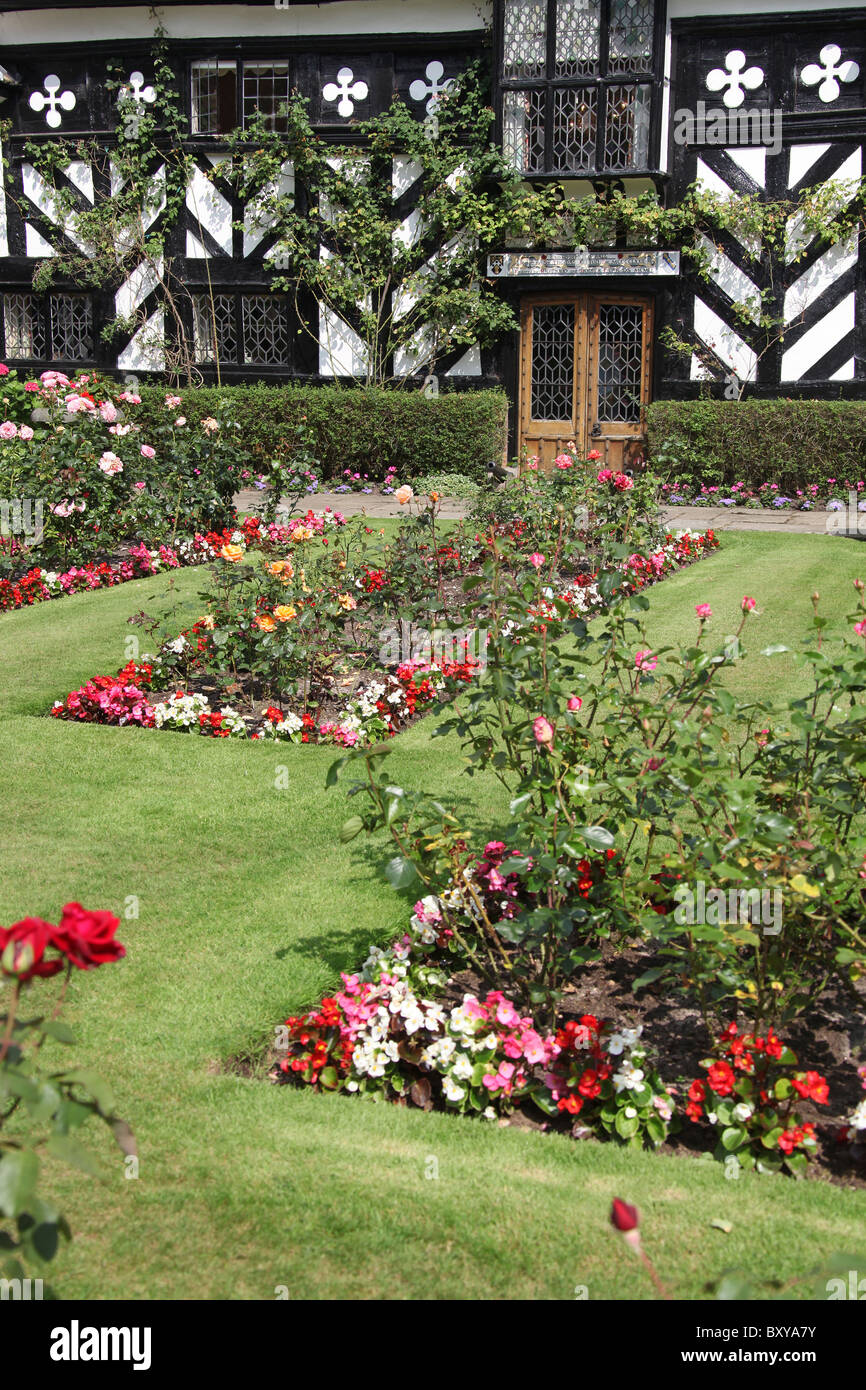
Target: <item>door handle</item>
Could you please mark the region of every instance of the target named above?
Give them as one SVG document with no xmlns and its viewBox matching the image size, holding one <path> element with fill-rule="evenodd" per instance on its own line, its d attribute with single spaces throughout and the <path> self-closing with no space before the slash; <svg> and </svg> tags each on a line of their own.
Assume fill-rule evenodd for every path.
<svg viewBox="0 0 866 1390">
<path fill-rule="evenodd" d="M 600 423 L 596 421 L 591 431 L 591 436 L 596 437 L 601 434 L 601 430 Z"/>
</svg>

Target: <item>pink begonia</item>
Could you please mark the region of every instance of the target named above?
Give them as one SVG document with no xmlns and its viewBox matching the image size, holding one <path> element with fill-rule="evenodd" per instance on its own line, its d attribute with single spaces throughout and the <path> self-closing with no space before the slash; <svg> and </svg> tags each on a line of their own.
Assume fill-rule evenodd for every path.
<svg viewBox="0 0 866 1390">
<path fill-rule="evenodd" d="M 578 712 L 582 707 L 582 697 L 573 696 L 568 699 L 567 708 L 570 712 Z"/>
<path fill-rule="evenodd" d="M 742 611 L 747 612 L 752 611 L 756 606 L 756 601 L 753 597 L 744 596 L 741 603 Z"/>
<path fill-rule="evenodd" d="M 30 426 L 22 424 L 18 430 L 18 436 L 25 441 L 30 441 L 34 436 L 34 431 Z"/>
<path fill-rule="evenodd" d="M 140 451 L 141 455 L 146 458 L 151 459 L 155 457 L 156 451 L 152 446 L 146 444 L 141 446 Z"/>
<path fill-rule="evenodd" d="M 545 562 L 545 557 L 538 552 L 534 552 L 528 557 L 530 562 L 536 570 L 541 568 Z"/>
<path fill-rule="evenodd" d="M 533 727 L 534 736 L 537 742 L 542 745 L 549 745 L 553 743 L 554 737 L 554 732 L 553 728 L 547 719 L 543 716 L 539 716 L 534 720 Z"/>
<path fill-rule="evenodd" d="M 11 420 L 5 420 L 0 425 L 0 439 L 7 440 L 17 437 L 18 430 L 16 425 Z"/>
<path fill-rule="evenodd" d="M 635 658 L 635 666 L 638 670 L 648 672 L 654 671 L 657 667 L 658 662 L 656 657 L 652 653 L 650 649 L 637 651 Z"/>
<path fill-rule="evenodd" d="M 698 617 L 703 621 L 711 617 L 712 613 L 711 606 L 707 603 L 702 603 L 695 606 L 695 610 Z"/>
</svg>

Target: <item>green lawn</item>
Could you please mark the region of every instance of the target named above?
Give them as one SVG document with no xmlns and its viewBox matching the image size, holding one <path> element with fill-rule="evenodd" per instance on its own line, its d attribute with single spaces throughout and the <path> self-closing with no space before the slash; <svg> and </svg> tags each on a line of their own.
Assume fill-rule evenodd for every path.
<svg viewBox="0 0 866 1390">
<path fill-rule="evenodd" d="M 647 1247 L 677 1298 L 701 1297 L 708 1278 L 736 1265 L 780 1283 L 799 1277 L 834 1251 L 866 1248 L 866 1192 L 747 1175 L 727 1183 L 720 1165 L 649 1154 L 336 1097 L 319 1097 L 226 1072 L 225 1060 L 260 1046 L 286 1014 L 311 1003 L 404 920 L 405 909 L 377 873 L 382 851 L 337 837 L 348 808 L 344 789 L 322 790 L 333 752 L 67 724 L 42 717 L 52 702 L 89 676 L 122 665 L 129 613 L 171 604 L 168 576 L 0 617 L 0 764 L 7 790 L 0 923 L 33 913 L 52 918 L 70 898 L 119 913 L 134 896 L 140 916 L 122 922 L 125 961 L 75 978 L 69 1017 L 81 1037 L 75 1058 L 108 1078 L 140 1140 L 139 1179 L 125 1180 L 122 1159 L 93 1131 L 106 1165 L 102 1182 L 46 1161 L 42 1184 L 68 1212 L 75 1238 L 52 1267 L 51 1281 L 66 1298 L 269 1298 L 284 1284 L 293 1298 L 573 1298 L 576 1285 L 587 1285 L 590 1298 L 648 1298 L 653 1293 L 639 1265 L 607 1226 L 610 1197 L 618 1195 L 641 1206 Z M 844 613 L 866 556 L 853 540 L 749 534 L 724 536 L 721 552 L 651 591 L 650 636 L 656 645 L 690 635 L 697 601 L 712 603 L 718 633 L 733 632 L 743 592 L 759 599 L 741 679 L 754 692 L 781 690 L 793 675 L 788 658 L 762 659 L 756 652 L 771 641 L 796 641 L 816 587 L 827 615 Z M 505 812 L 496 784 L 477 778 L 463 786 L 454 742 L 431 740 L 429 720 L 397 739 L 392 755 L 395 779 L 464 799 L 468 815 L 494 830 Z M 197 617 L 204 574 L 186 570 L 174 577 L 175 591 Z M 276 788 L 278 767 L 289 767 L 289 790 Z M 716 1217 L 733 1225 L 728 1236 L 710 1226 Z M 785 1293 L 810 1295 L 808 1283 Z"/>
</svg>

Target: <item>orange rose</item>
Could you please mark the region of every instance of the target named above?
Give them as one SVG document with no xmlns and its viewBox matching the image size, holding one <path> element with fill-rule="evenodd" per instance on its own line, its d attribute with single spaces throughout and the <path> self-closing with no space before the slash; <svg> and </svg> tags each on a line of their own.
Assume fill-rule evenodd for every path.
<svg viewBox="0 0 866 1390">
<path fill-rule="evenodd" d="M 219 554 L 222 558 L 232 563 L 236 563 L 242 559 L 244 554 L 244 550 L 242 546 L 235 544 L 226 544 L 220 549 Z"/>
<path fill-rule="evenodd" d="M 212 615 L 207 615 L 202 617 L 198 621 L 198 623 L 202 624 L 205 629 L 211 631 L 215 629 L 215 621 Z"/>
<path fill-rule="evenodd" d="M 342 594 L 338 595 L 338 602 L 343 609 L 350 611 L 357 608 L 356 599 L 347 593 Z"/>
<path fill-rule="evenodd" d="M 285 583 L 294 576 L 294 567 L 290 560 L 280 560 L 267 565 L 267 571 L 272 575 L 276 577 L 282 577 Z"/>
<path fill-rule="evenodd" d="M 263 631 L 269 632 L 275 630 L 276 624 L 273 616 L 265 613 L 257 616 L 254 620 L 255 624 Z"/>
<path fill-rule="evenodd" d="M 290 532 L 290 539 L 295 542 L 304 542 L 313 539 L 313 531 L 308 527 L 297 525 Z"/>
<path fill-rule="evenodd" d="M 296 617 L 296 610 L 294 606 L 290 605 L 282 605 L 275 608 L 273 612 L 273 616 L 277 621 L 282 622 L 290 621 Z"/>
</svg>

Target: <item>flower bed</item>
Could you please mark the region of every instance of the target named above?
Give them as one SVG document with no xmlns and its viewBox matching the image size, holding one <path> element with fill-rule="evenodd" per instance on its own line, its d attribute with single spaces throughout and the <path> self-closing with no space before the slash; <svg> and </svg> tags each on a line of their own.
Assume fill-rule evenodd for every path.
<svg viewBox="0 0 866 1390">
<path fill-rule="evenodd" d="M 836 511 L 844 509 L 849 492 L 858 496 L 858 509 L 866 511 L 865 482 L 861 480 L 853 481 L 831 479 L 823 490 L 817 483 L 795 489 L 789 496 L 775 483 L 765 483 L 754 489 L 743 481 L 728 485 L 694 484 L 685 480 L 678 483 L 663 483 L 660 488 L 660 501 L 664 506 L 711 507 L 811 511 Z"/>
<path fill-rule="evenodd" d="M 269 701 L 246 713 L 218 695 L 216 699 L 181 677 L 201 674 L 204 661 L 215 653 L 217 619 L 208 614 L 190 629 L 163 641 L 156 655 L 128 664 L 113 676 L 99 675 L 54 704 L 51 714 L 58 718 L 197 733 L 213 737 L 364 746 L 393 736 L 437 702 L 450 697 L 483 671 L 483 662 L 470 655 L 468 638 L 458 660 L 409 659 L 368 679 L 359 678 L 352 692 L 332 705 L 328 712 Z M 341 570 L 339 584 L 316 592 L 306 582 L 308 566 L 296 558 L 318 542 L 323 551 L 347 524 L 344 517 L 329 510 L 280 525 L 249 517 L 236 532 L 207 536 L 193 553 L 218 560 L 230 579 L 233 569 L 256 556 L 270 587 L 267 603 L 260 594 L 253 609 L 243 611 L 233 634 L 252 665 L 258 651 L 306 612 L 323 612 L 329 601 L 336 610 L 336 620 L 355 626 L 364 615 L 363 600 L 376 601 L 389 578 L 362 559 L 353 575 Z M 626 591 L 635 591 L 711 551 L 719 545 L 712 531 L 701 535 L 687 530 L 666 536 L 663 544 L 647 556 L 632 554 L 618 566 Z M 590 570 L 558 590 L 544 584 L 530 613 L 533 622 L 548 623 L 564 604 L 572 617 L 590 616 L 604 607 L 596 575 Z M 283 587 L 299 580 L 287 603 L 274 603 Z M 544 556 L 534 552 L 527 561 L 538 572 L 547 564 Z M 165 690 L 164 699 L 152 697 Z"/>
<path fill-rule="evenodd" d="M 431 894 L 417 902 L 406 933 L 384 950 L 373 947 L 360 972 L 341 974 L 342 988 L 309 1011 L 288 1017 L 278 1029 L 270 1080 L 352 1095 L 375 1096 L 425 1109 L 442 1109 L 487 1120 L 507 1119 L 517 1111 L 540 1127 L 561 1129 L 577 1139 L 594 1138 L 657 1148 L 684 1129 L 727 1166 L 801 1175 L 816 1148 L 815 1125 L 802 1119 L 796 1105 L 803 1100 L 826 1106 L 830 1091 L 819 1072 L 799 1070 L 794 1052 L 770 1028 L 764 1036 L 729 1023 L 717 1039 L 717 1056 L 706 1060 L 706 1080 L 666 1085 L 654 1064 L 643 1026 L 615 1026 L 591 1013 L 572 1013 L 550 1031 L 519 1010 L 501 989 L 471 993 L 461 986 L 463 958 L 460 942 L 478 925 L 477 894 L 508 891 L 503 844 L 493 842 L 441 899 Z M 851 1136 L 866 1129 L 861 1105 L 852 1119 Z"/>
</svg>

